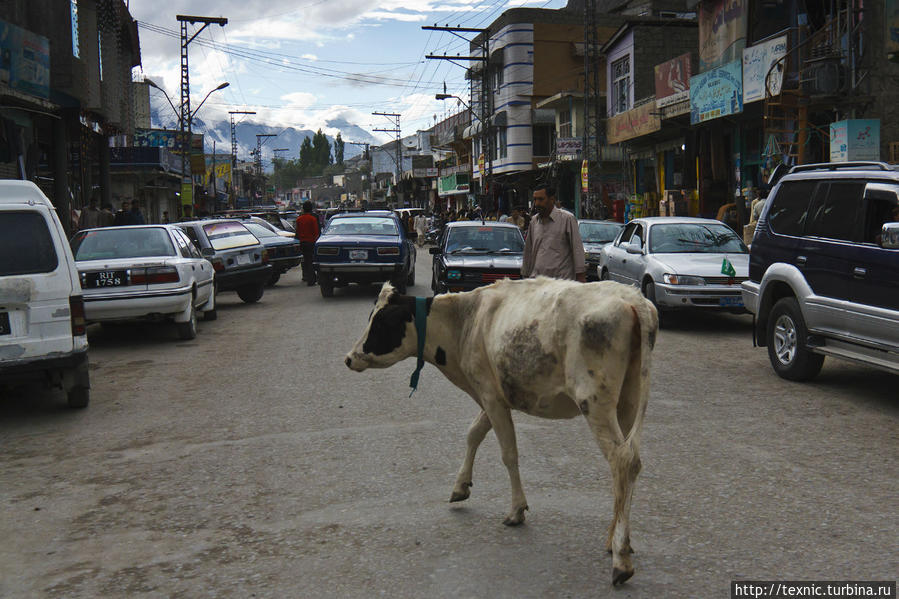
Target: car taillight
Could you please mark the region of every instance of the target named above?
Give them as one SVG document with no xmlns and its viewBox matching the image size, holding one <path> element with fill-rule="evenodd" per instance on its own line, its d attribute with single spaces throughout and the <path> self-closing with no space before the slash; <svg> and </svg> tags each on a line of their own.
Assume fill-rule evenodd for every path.
<svg viewBox="0 0 899 599">
<path fill-rule="evenodd" d="M 149 268 L 131 269 L 131 284 L 148 284 L 171 283 L 180 281 L 180 277 L 175 267 L 151 267 Z"/>
<path fill-rule="evenodd" d="M 71 318 L 72 334 L 76 336 L 86 334 L 86 323 L 83 296 L 70 296 L 70 314 Z"/>
<path fill-rule="evenodd" d="M 261 259 L 263 264 L 265 264 L 269 262 L 269 253 L 267 249 L 263 249 L 261 255 Z"/>
<path fill-rule="evenodd" d="M 377 247 L 377 255 L 399 255 L 400 251 L 398 247 Z"/>
<path fill-rule="evenodd" d="M 338 255 L 339 251 L 339 247 L 319 246 L 315 250 L 318 255 Z"/>
</svg>

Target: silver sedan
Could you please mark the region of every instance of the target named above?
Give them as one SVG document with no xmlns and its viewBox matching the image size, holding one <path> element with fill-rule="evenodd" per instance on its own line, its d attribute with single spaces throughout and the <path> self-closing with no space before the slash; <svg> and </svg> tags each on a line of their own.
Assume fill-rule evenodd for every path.
<svg viewBox="0 0 899 599">
<path fill-rule="evenodd" d="M 744 311 L 740 283 L 748 278 L 749 251 L 740 238 L 729 227 L 717 220 L 686 217 L 650 217 L 636 219 L 628 223 L 612 243 L 604 247 L 600 253 L 600 279 L 613 280 L 638 287 L 660 310 L 686 308 L 726 309 L 733 311 Z"/>
</svg>

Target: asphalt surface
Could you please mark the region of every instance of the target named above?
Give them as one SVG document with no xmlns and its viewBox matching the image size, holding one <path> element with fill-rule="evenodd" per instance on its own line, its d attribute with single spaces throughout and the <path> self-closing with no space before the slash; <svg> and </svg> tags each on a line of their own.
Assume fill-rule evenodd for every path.
<svg viewBox="0 0 899 599">
<path fill-rule="evenodd" d="M 0 393 L 0 597 L 728 597 L 733 579 L 897 579 L 899 544 L 896 491 L 899 478 L 899 377 L 830 359 L 813 384 L 791 384 L 773 375 L 764 350 L 752 348 L 749 316 L 698 314 L 670 319 L 654 350 L 653 388 L 643 435 L 642 462 L 631 515 L 636 574 L 623 588 L 611 588 L 611 560 L 603 545 L 613 509 L 609 469 L 583 420 L 549 421 L 516 414 L 521 473 L 530 508 L 525 526 L 510 528 L 501 525 L 510 503 L 509 481 L 492 433 L 477 455 L 471 499 L 462 503 L 447 503 L 477 406 L 428 365 L 412 398 L 408 386 L 414 359 L 384 370 L 353 373 L 342 362 L 363 329 L 379 287 L 342 289 L 327 301 L 290 271 L 257 305 L 244 305 L 234 293 L 220 295 L 219 320 L 202 324 L 196 341 L 179 342 L 173 328 L 161 326 L 90 327 L 92 403 L 85 411 L 67 410 L 62 393 L 26 387 Z M 428 294 L 430 255 L 420 250 L 416 294 Z"/>
</svg>

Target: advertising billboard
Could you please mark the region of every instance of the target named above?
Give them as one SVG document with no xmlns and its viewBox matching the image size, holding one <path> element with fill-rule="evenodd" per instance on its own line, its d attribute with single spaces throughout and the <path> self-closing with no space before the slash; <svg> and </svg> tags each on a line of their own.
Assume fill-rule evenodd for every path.
<svg viewBox="0 0 899 599">
<path fill-rule="evenodd" d="M 699 5 L 699 71 L 703 72 L 742 58 L 742 51 L 745 46 L 748 16 L 748 0 L 707 0 Z"/>
<path fill-rule="evenodd" d="M 689 100 L 689 94 L 691 71 L 691 55 L 687 53 L 655 66 L 655 86 L 656 104 L 659 108 Z"/>
<path fill-rule="evenodd" d="M 690 91 L 691 117 L 691 124 L 695 124 L 720 117 L 742 112 L 743 108 L 742 91 L 742 60 L 736 60 L 721 67 L 702 73 L 691 78 Z"/>
<path fill-rule="evenodd" d="M 50 69 L 50 46 L 47 38 L 0 20 L 0 82 L 5 83 L 15 90 L 32 96 L 49 99 Z"/>
<path fill-rule="evenodd" d="M 766 95 L 766 76 L 768 90 L 773 97 L 780 94 L 783 78 L 783 61 L 777 62 L 786 55 L 787 47 L 787 36 L 781 36 L 766 42 L 743 49 L 743 103 L 745 104 L 764 99 Z"/>
</svg>

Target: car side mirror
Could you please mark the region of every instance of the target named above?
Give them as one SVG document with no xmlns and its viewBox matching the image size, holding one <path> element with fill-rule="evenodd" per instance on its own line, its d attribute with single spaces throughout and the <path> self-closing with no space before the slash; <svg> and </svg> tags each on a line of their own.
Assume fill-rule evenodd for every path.
<svg viewBox="0 0 899 599">
<path fill-rule="evenodd" d="M 433 255 L 437 255 L 441 253 L 440 248 L 436 247 L 433 247 L 429 248 L 429 253 Z"/>
<path fill-rule="evenodd" d="M 205 248 L 201 250 L 201 254 L 206 258 L 210 258 L 214 256 L 216 251 L 212 248 Z"/>
<path fill-rule="evenodd" d="M 899 222 L 891 222 L 889 223 L 885 223 L 882 228 L 881 244 L 884 249 L 899 249 Z"/>
<path fill-rule="evenodd" d="M 628 254 L 643 254 L 643 249 L 642 245 L 636 242 L 630 242 L 625 245 L 625 249 Z"/>
</svg>

